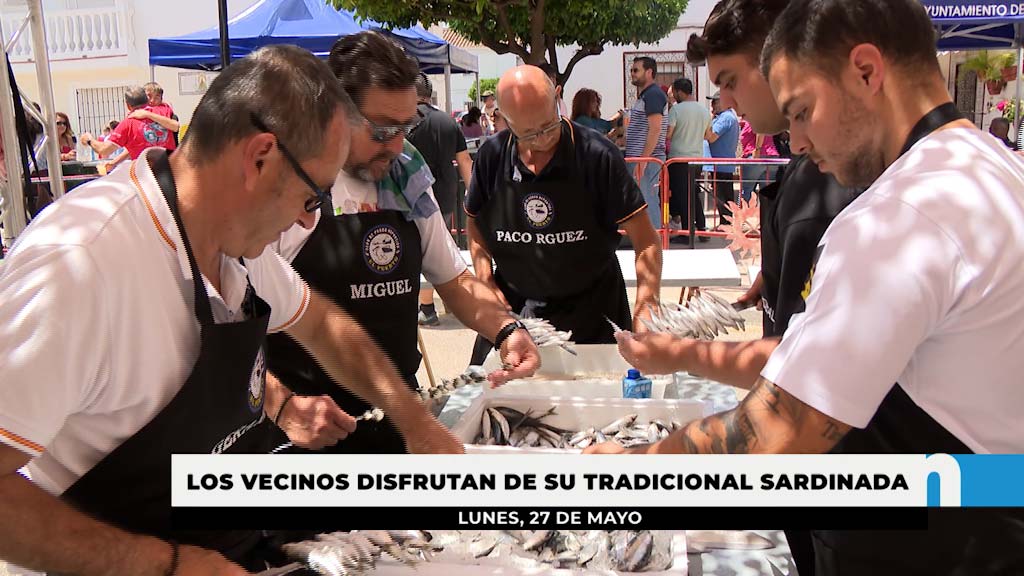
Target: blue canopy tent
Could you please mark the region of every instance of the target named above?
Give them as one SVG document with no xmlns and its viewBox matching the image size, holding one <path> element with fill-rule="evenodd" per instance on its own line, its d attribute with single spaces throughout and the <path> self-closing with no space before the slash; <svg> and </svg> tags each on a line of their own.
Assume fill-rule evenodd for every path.
<svg viewBox="0 0 1024 576">
<path fill-rule="evenodd" d="M 333 43 L 341 36 L 358 32 L 363 30 L 350 15 L 336 11 L 322 0 L 260 0 L 228 22 L 230 59 L 240 58 L 262 46 L 285 43 L 298 45 L 323 58 L 327 56 Z M 218 26 L 171 38 L 154 38 L 149 40 L 149 65 L 206 70 L 219 70 L 221 66 Z"/>
<path fill-rule="evenodd" d="M 445 74 L 446 110 L 451 114 L 451 73 L 473 73 L 479 83 L 478 60 L 476 55 L 451 45 L 441 38 L 429 32 L 419 25 L 403 29 L 391 29 L 380 23 L 369 19 L 364 19 L 360 21 L 364 28 L 370 30 L 378 30 L 389 35 L 404 47 L 409 54 L 417 58 L 422 71 L 428 74 Z M 352 18 L 359 19 L 355 14 L 341 10 L 340 12 Z"/>
<path fill-rule="evenodd" d="M 1024 59 L 1024 6 L 1019 1 L 1003 0 L 921 0 L 934 24 L 938 34 L 938 49 L 944 50 L 1016 49 L 1018 73 L 1015 94 L 1018 108 L 1021 100 L 1021 68 Z M 1022 118 L 1017 117 L 1019 130 Z"/>
</svg>

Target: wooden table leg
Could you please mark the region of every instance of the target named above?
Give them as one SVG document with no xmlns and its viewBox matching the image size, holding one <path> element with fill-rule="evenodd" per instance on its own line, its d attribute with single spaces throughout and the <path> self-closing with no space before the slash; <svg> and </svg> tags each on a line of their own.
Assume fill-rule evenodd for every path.
<svg viewBox="0 0 1024 576">
<path fill-rule="evenodd" d="M 417 327 L 417 335 L 419 348 L 422 355 L 431 389 L 436 387 L 435 379 L 430 362 L 424 340 L 422 336 L 422 330 Z"/>
</svg>

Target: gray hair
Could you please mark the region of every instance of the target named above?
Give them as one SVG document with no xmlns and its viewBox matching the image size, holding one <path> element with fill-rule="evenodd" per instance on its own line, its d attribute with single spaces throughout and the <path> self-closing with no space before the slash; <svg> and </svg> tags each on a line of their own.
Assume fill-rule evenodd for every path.
<svg viewBox="0 0 1024 576">
<path fill-rule="evenodd" d="M 137 108 L 148 104 L 148 97 L 143 87 L 139 86 L 133 86 L 126 89 L 124 96 L 125 103 L 131 108 Z"/>
<path fill-rule="evenodd" d="M 196 108 L 182 145 L 190 162 L 195 165 L 217 156 L 230 144 L 259 131 L 252 120 L 254 115 L 267 126 L 299 161 L 319 154 L 322 150 L 325 130 L 340 110 L 350 120 L 358 117 L 358 111 L 328 67 L 308 51 L 293 45 L 273 45 L 262 48 L 231 64 L 212 82 Z"/>
</svg>

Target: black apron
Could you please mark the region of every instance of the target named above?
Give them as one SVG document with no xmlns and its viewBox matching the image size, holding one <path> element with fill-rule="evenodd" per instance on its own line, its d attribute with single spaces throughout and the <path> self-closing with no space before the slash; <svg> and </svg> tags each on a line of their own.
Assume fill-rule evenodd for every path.
<svg viewBox="0 0 1024 576">
<path fill-rule="evenodd" d="M 930 508 L 928 530 L 910 531 L 813 531 L 817 576 L 873 575 L 917 575 L 984 576 L 1024 574 L 1024 510 L 988 508 Z M 969 454 L 973 451 L 918 406 L 897 382 L 886 396 L 865 429 L 853 429 L 831 451 L 840 454 L 879 453 L 929 454 L 934 453 Z M 935 130 L 962 117 L 952 103 L 934 109 L 915 126 L 900 155 Z"/>
<path fill-rule="evenodd" d="M 417 388 L 415 376 L 422 358 L 417 346 L 417 319 L 422 259 L 421 237 L 417 226 L 400 212 L 389 210 L 334 216 L 325 203 L 319 222 L 292 263 L 295 269 L 310 285 L 352 315 L 387 354 L 413 390 Z M 341 409 L 353 416 L 359 416 L 372 406 L 337 384 L 305 350 L 287 335 L 276 334 L 268 337 L 268 369 L 290 389 L 300 395 L 330 395 Z M 405 442 L 386 416 L 381 422 L 360 422 L 355 433 L 323 451 L 335 453 L 406 453 Z M 281 443 L 288 441 L 279 433 Z"/>
<path fill-rule="evenodd" d="M 177 223 L 194 282 L 195 313 L 200 325 L 200 352 L 191 373 L 178 393 L 150 422 L 105 457 L 62 494 L 64 500 L 86 514 L 124 529 L 216 550 L 249 569 L 261 569 L 265 566 L 256 555 L 264 534 L 257 530 L 211 531 L 179 531 L 171 527 L 171 453 L 264 453 L 269 442 L 263 410 L 265 371 L 263 348 L 271 312 L 270 306 L 257 295 L 249 283 L 242 309 L 247 320 L 229 323 L 215 323 L 207 293 L 178 210 L 177 195 L 166 153 L 151 154 L 153 171 Z"/>
<path fill-rule="evenodd" d="M 559 154 L 565 154 L 564 176 L 536 178 L 529 182 L 517 182 L 513 176 L 517 146 L 514 136 L 509 135 L 508 151 L 499 164 L 503 184 L 475 218 L 496 265 L 495 281 L 514 311 L 521 312 L 530 300 L 533 315 L 549 320 L 558 330 L 572 331 L 574 342 L 581 344 L 615 343 L 611 326 L 604 320 L 605 315 L 627 330 L 632 324 L 625 284 L 615 253 L 619 240 L 617 232 L 612 237 L 599 223 L 595 197 L 585 188 L 578 172 L 572 123 L 564 122 Z M 544 304 L 535 308 L 533 301 Z"/>
</svg>

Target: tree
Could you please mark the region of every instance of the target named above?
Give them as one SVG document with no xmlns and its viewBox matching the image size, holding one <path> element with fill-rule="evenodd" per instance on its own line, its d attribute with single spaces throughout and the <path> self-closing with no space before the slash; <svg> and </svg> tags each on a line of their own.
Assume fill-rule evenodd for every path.
<svg viewBox="0 0 1024 576">
<path fill-rule="evenodd" d="M 496 91 L 498 80 L 497 78 L 481 78 L 479 83 L 483 92 L 492 91 L 492 92 Z M 473 86 L 470 89 L 468 95 L 469 100 L 473 101 L 477 101 L 477 83 L 474 82 Z"/>
<path fill-rule="evenodd" d="M 669 34 L 686 8 L 689 0 L 488 0 L 330 0 L 333 5 L 356 11 L 360 15 L 399 29 L 421 23 L 426 26 L 445 21 L 457 32 L 468 39 L 486 46 L 499 54 L 514 53 L 528 64 L 551 63 L 559 73 L 559 82 L 564 84 L 579 61 L 586 57 L 602 53 L 605 45 L 635 45 L 657 42 Z M 563 69 L 559 64 L 555 46 L 577 45 L 577 50 Z"/>
</svg>

